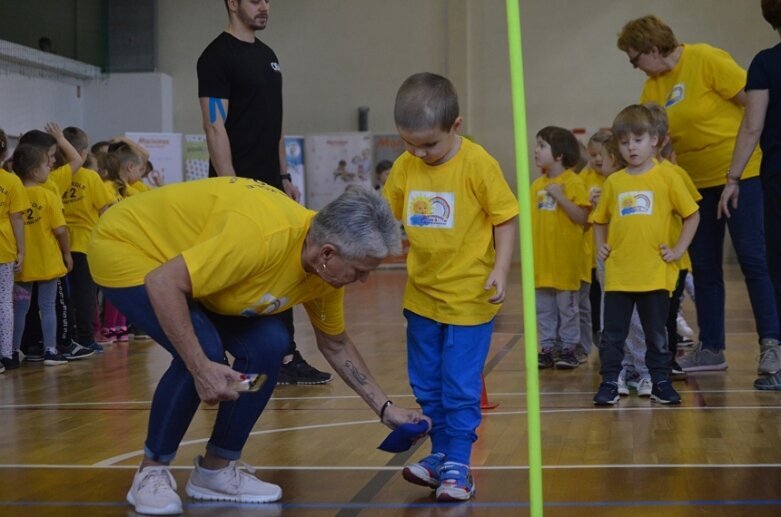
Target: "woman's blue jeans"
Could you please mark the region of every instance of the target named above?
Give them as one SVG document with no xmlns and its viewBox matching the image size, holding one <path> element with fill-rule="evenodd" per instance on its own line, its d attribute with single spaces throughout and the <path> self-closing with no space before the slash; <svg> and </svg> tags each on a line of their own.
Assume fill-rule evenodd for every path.
<svg viewBox="0 0 781 517">
<path fill-rule="evenodd" d="M 213 361 L 227 364 L 226 350 L 235 358 L 231 368 L 243 373 L 265 373 L 269 378 L 258 393 L 242 393 L 238 400 L 221 402 L 207 449 L 211 453 L 228 460 L 238 460 L 251 431 L 261 414 L 273 392 L 283 357 L 288 349 L 291 337 L 282 318 L 278 315 L 249 318 L 237 316 L 223 316 L 208 311 L 196 302 L 189 301 L 190 314 L 195 333 L 207 357 Z M 169 463 L 175 457 L 178 447 L 201 402 L 192 376 L 163 331 L 152 307 L 145 286 L 126 288 L 102 288 L 105 295 L 133 325 L 143 329 L 158 343 L 173 355 L 172 362 L 160 380 L 155 392 L 150 413 L 145 450 L 146 457 L 158 462 Z"/>
<path fill-rule="evenodd" d="M 763 195 L 759 177 L 740 181 L 739 207 L 731 211 L 731 218 L 716 219 L 717 207 L 724 186 L 699 189 L 703 198 L 700 202 L 700 222 L 690 248 L 696 297 L 696 309 L 702 348 L 718 351 L 725 349 L 725 292 L 722 263 L 725 227 L 729 229 L 730 234 L 745 281 L 759 337 L 779 339 L 779 321 L 773 287 L 768 272 L 763 223 Z"/>
</svg>

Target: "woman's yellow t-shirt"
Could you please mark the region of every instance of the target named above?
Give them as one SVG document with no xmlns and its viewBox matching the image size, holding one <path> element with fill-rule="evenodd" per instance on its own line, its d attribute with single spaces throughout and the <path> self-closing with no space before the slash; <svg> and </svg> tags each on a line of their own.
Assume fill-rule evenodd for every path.
<svg viewBox="0 0 781 517">
<path fill-rule="evenodd" d="M 181 254 L 187 267 L 192 287 L 192 296 L 210 310 L 219 314 L 251 317 L 279 313 L 303 302 L 313 326 L 327 334 L 336 335 L 344 331 L 343 290 L 332 287 L 315 274 L 306 274 L 301 263 L 302 248 L 315 213 L 294 202 L 282 192 L 264 183 L 250 179 L 221 177 L 171 185 L 151 190 L 143 195 L 133 196 L 106 211 L 96 224 L 88 250 L 88 263 L 97 285 L 116 288 L 143 285 L 146 274 Z"/>
<path fill-rule="evenodd" d="M 531 185 L 530 190 L 532 209 L 532 222 L 535 280 L 535 288 L 551 288 L 563 291 L 576 291 L 580 289 L 584 260 L 584 226 L 572 221 L 564 210 L 546 190 L 552 183 L 562 185 L 566 197 L 576 205 L 582 207 L 590 207 L 585 182 L 573 171 L 569 169 L 552 179 L 544 175 L 536 179 Z"/>
<path fill-rule="evenodd" d="M 107 190 L 100 175 L 95 171 L 81 167 L 73 176 L 70 187 L 62 194 L 62 198 L 70 241 L 71 251 L 75 252 L 86 253 L 89 240 L 92 230 L 97 222 L 100 210 L 114 201 Z"/>
<path fill-rule="evenodd" d="M 30 202 L 25 188 L 17 175 L 0 168 L 0 264 L 15 262 L 17 258 L 17 246 L 10 219 L 10 215 L 14 213 L 26 212 L 30 207 Z"/>
<path fill-rule="evenodd" d="M 456 155 L 443 164 L 431 166 L 406 151 L 394 163 L 383 192 L 395 215 L 403 223 L 410 242 L 410 249 L 407 260 L 408 277 L 404 299 L 404 308 L 440 323 L 460 325 L 478 325 L 491 320 L 501 306 L 487 301 L 494 293 L 483 288 L 494 266 L 493 227 L 508 221 L 518 214 L 518 203 L 507 183 L 497 162 L 478 144 L 461 137 L 461 145 Z"/>
<path fill-rule="evenodd" d="M 640 102 L 654 101 L 666 109 L 669 119 L 669 129 L 678 162 L 690 175 L 698 189 L 724 185 L 744 109 L 729 100 L 742 91 L 746 83 L 747 74 L 726 51 L 704 44 L 688 44 L 683 46 L 681 57 L 675 67 L 667 73 L 646 79 Z M 745 179 L 758 176 L 762 152 L 757 148 L 751 157 L 742 176 Z"/>
<path fill-rule="evenodd" d="M 608 225 L 607 243 L 611 249 L 609 257 L 605 262 L 605 291 L 645 292 L 663 289 L 672 292 L 676 285 L 678 268 L 675 263 L 668 263 L 663 260 L 660 249 L 662 243 L 672 248 L 676 243 L 671 241 L 671 229 L 674 213 L 685 219 L 698 211 L 699 207 L 689 193 L 680 177 L 669 168 L 657 164 L 651 170 L 635 175 L 622 170 L 613 174 L 606 179 L 599 203 L 589 220 L 594 223 Z"/>
<path fill-rule="evenodd" d="M 39 186 L 25 187 L 32 206 L 24 213 L 25 246 L 26 250 L 21 272 L 14 279 L 19 282 L 47 281 L 64 276 L 67 272 L 59 245 L 52 230 L 66 226 L 62 203 L 57 195 L 41 185 Z"/>
</svg>

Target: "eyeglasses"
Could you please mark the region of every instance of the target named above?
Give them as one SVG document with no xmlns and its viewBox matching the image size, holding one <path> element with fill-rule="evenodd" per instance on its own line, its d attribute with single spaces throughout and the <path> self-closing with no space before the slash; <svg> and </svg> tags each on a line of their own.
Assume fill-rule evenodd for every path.
<svg viewBox="0 0 781 517">
<path fill-rule="evenodd" d="M 646 52 L 640 52 L 634 56 L 629 58 L 629 61 L 635 69 L 638 67 L 638 63 L 640 58 Z"/>
</svg>

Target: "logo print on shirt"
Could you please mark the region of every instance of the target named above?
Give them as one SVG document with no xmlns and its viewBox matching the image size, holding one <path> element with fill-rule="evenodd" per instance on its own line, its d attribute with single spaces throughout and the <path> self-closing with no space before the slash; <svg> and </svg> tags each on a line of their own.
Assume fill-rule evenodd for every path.
<svg viewBox="0 0 781 517">
<path fill-rule="evenodd" d="M 454 193 L 450 192 L 441 193 L 437 192 L 419 191 L 411 191 L 408 198 L 407 215 L 407 226 L 414 227 L 419 227 L 442 228 L 446 229 L 453 228 L 454 222 L 454 216 L 453 212 L 454 202 Z"/>
<path fill-rule="evenodd" d="M 271 294 L 267 293 L 262 296 L 253 306 L 247 308 L 242 311 L 240 315 L 247 317 L 252 317 L 271 314 L 283 307 L 289 302 L 286 297 L 278 298 Z"/>
<path fill-rule="evenodd" d="M 537 206 L 538 210 L 547 211 L 555 211 L 557 208 L 557 203 L 555 199 L 545 190 L 541 190 L 537 192 Z"/>
<path fill-rule="evenodd" d="M 669 108 L 678 103 L 684 100 L 685 96 L 685 83 L 679 83 L 674 85 L 664 105 L 665 108 Z"/>
<path fill-rule="evenodd" d="M 653 215 L 653 203 L 654 195 L 653 191 L 633 191 L 619 194 L 618 198 L 619 212 L 619 216 L 644 215 Z"/>
<path fill-rule="evenodd" d="M 276 62 L 272 62 L 270 65 L 273 71 L 274 70 L 276 72 L 280 72 L 281 70 L 281 69 L 280 65 Z"/>
</svg>

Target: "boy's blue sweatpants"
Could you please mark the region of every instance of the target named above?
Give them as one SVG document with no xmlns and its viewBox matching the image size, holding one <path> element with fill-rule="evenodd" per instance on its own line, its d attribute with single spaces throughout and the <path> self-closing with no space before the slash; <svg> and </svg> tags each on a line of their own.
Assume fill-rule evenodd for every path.
<svg viewBox="0 0 781 517">
<path fill-rule="evenodd" d="M 482 386 L 482 374 L 489 348 L 495 319 L 483 324 L 468 326 L 444 324 L 424 317 L 407 310 L 403 310 L 407 321 L 408 363 L 410 383 L 414 394 L 425 415 L 431 418 L 433 423 L 430 435 L 432 442 L 432 452 L 445 454 L 448 460 L 469 465 L 472 445 L 477 439 L 476 430 L 481 421 L 480 403 Z"/>
</svg>

